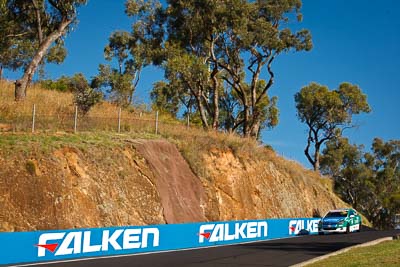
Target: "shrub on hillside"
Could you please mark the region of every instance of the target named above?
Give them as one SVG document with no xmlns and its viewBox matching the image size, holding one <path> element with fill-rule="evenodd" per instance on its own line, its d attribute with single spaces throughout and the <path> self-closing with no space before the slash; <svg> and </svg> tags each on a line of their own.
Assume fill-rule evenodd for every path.
<svg viewBox="0 0 400 267">
<path fill-rule="evenodd" d="M 72 89 L 73 87 L 74 97 L 74 101 L 82 115 L 86 115 L 93 106 L 101 101 L 103 97 L 102 93 L 90 87 L 85 77 L 81 74 L 77 74 L 72 77 L 69 84 Z"/>
<path fill-rule="evenodd" d="M 72 79 L 72 78 L 65 76 L 61 76 L 59 79 L 55 80 L 43 80 L 39 82 L 40 86 L 46 89 L 51 90 L 62 92 L 73 92 L 73 88 L 70 87 L 70 83 Z"/>
</svg>

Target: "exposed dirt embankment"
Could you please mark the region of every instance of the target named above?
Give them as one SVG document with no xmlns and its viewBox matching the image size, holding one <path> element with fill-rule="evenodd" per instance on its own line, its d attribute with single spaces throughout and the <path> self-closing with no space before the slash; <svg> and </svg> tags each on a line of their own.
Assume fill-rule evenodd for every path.
<svg viewBox="0 0 400 267">
<path fill-rule="evenodd" d="M 203 160 L 205 164 L 208 178 L 203 181 L 211 204 L 206 214 L 210 220 L 229 220 L 261 218 L 269 218 L 312 217 L 333 208 L 345 206 L 322 182 L 322 178 L 310 171 L 305 170 L 295 162 L 289 162 L 276 156 L 272 156 L 272 161 L 266 161 L 250 157 L 238 158 L 230 151 L 213 150 L 208 154 L 204 155 Z"/>
<path fill-rule="evenodd" d="M 59 148 L 43 149 L 40 142 L 33 143 L 28 151 L 18 149 L 14 151 L 0 150 L 0 231 L 14 231 L 131 225 L 174 223 L 197 221 L 311 216 L 314 210 L 324 211 L 343 204 L 321 183 L 321 178 L 304 170 L 300 166 L 282 165 L 278 162 L 252 159 L 252 157 L 239 157 L 229 150 L 211 149 L 207 152 L 198 154 L 198 163 L 203 166 L 203 174 L 197 177 L 174 145 L 166 141 L 158 140 L 150 141 L 121 139 L 119 145 L 109 146 L 98 144 L 85 146 L 63 145 Z"/>
<path fill-rule="evenodd" d="M 94 147 L 89 151 L 84 152 L 74 148 L 63 148 L 48 154 L 31 155 L 27 157 L 22 155 L 6 160 L 0 157 L 0 231 L 13 231 L 39 229 L 52 229 L 82 227 L 94 227 L 118 225 L 135 225 L 156 224 L 165 222 L 159 194 L 155 184 L 155 177 L 145 160 L 137 154 L 135 150 L 129 147 L 106 150 Z"/>
</svg>

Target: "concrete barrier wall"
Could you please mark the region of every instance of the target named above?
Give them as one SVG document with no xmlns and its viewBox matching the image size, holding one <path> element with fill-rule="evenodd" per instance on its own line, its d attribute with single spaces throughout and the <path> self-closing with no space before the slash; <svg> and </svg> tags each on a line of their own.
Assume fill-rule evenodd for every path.
<svg viewBox="0 0 400 267">
<path fill-rule="evenodd" d="M 80 258 L 130 254 L 134 254 L 195 248 L 243 243 L 296 236 L 302 228 L 314 235 L 318 230 L 318 218 L 302 218 L 300 219 L 277 219 L 242 221 L 216 222 L 167 225 L 137 226 L 65 230 L 49 231 L 0 233 L 0 265 L 9 264 L 54 261 Z"/>
</svg>

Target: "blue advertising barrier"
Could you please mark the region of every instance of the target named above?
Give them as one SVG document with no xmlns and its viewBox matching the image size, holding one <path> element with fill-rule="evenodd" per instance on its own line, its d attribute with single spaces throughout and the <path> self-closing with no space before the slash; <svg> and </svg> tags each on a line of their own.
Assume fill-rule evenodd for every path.
<svg viewBox="0 0 400 267">
<path fill-rule="evenodd" d="M 65 230 L 47 231 L 0 233 L 0 265 L 65 260 L 78 258 L 145 253 L 154 252 L 235 244 L 281 238 L 285 238 L 297 235 L 301 230 L 305 229 L 311 234 L 317 233 L 319 218 L 303 218 L 299 219 L 276 219 L 241 221 L 217 222 L 140 226 Z"/>
</svg>

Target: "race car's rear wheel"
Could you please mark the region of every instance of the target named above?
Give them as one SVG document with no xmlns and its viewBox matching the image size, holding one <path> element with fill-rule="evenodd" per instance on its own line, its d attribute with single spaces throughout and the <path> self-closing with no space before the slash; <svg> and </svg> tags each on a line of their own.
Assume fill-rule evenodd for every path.
<svg viewBox="0 0 400 267">
<path fill-rule="evenodd" d="M 361 232 L 361 229 L 362 225 L 363 224 L 359 223 L 359 227 L 357 231 L 357 232 Z"/>
</svg>

